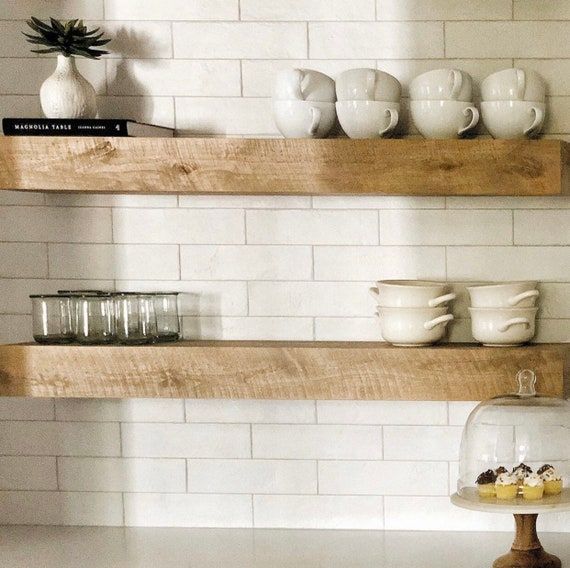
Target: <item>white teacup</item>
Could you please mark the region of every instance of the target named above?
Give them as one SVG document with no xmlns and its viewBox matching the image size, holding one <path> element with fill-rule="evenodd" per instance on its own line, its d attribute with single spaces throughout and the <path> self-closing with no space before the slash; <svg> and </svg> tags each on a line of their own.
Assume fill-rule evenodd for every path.
<svg viewBox="0 0 570 568">
<path fill-rule="evenodd" d="M 472 79 L 470 75 L 463 71 L 456 69 L 439 69 L 426 72 L 416 77 L 411 83 L 409 87 L 409 92 L 411 100 L 452 100 L 469 102 L 472 101 Z"/>
<path fill-rule="evenodd" d="M 336 102 L 336 108 L 339 121 L 343 129 L 348 136 L 353 139 L 376 138 L 387 136 L 391 134 L 397 126 L 400 114 L 400 104 L 396 103 L 379 101 L 343 101 Z"/>
<path fill-rule="evenodd" d="M 528 342 L 535 336 L 535 321 L 538 308 L 534 307 L 526 308 L 469 308 L 472 322 L 472 334 L 475 340 L 489 346 L 519 345 Z"/>
<path fill-rule="evenodd" d="M 399 102 L 401 97 L 401 84 L 396 78 L 385 72 L 379 70 L 368 68 L 360 68 L 356 69 L 351 69 L 340 73 L 336 80 L 336 94 L 339 101 L 375 101 Z"/>
<path fill-rule="evenodd" d="M 328 135 L 334 124 L 336 116 L 335 104 L 331 102 L 301 101 L 295 100 L 286 100 L 280 101 L 278 100 L 273 102 L 273 111 L 274 119 L 278 129 L 285 138 L 323 138 Z"/>
<path fill-rule="evenodd" d="M 274 84 L 273 95 L 274 100 L 303 100 L 334 103 L 336 101 L 335 84 L 334 80 L 325 74 L 315 70 L 307 69 L 292 68 L 283 70 L 276 75 Z"/>
<path fill-rule="evenodd" d="M 476 127 L 479 120 L 479 112 L 470 102 L 443 100 L 423 100 L 421 101 L 410 101 L 410 110 L 414 124 L 425 138 L 438 139 L 451 139 L 458 138 Z"/>
<path fill-rule="evenodd" d="M 532 307 L 534 306 L 539 295 L 536 281 L 521 281 L 519 282 L 508 282 L 468 286 L 467 289 L 469 293 L 472 307 L 493 308 Z"/>
<path fill-rule="evenodd" d="M 490 133 L 494 138 L 505 139 L 513 139 L 532 138 L 539 135 L 543 127 L 546 115 L 546 103 L 514 100 L 512 101 L 501 101 L 485 101 L 481 103 L 481 111 L 483 122 Z"/>
<path fill-rule="evenodd" d="M 546 90 L 546 86 L 544 81 L 540 75 L 534 71 L 527 71 L 515 68 L 509 68 L 492 74 L 485 78 L 481 85 L 481 92 L 482 100 L 487 101 L 510 100 L 545 102 Z"/>
</svg>

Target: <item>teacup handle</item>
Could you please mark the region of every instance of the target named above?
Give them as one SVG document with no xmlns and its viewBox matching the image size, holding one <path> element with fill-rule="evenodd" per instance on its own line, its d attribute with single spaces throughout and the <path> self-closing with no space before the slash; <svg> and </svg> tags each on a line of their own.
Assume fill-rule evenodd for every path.
<svg viewBox="0 0 570 568">
<path fill-rule="evenodd" d="M 389 124 L 386 128 L 379 131 L 379 134 L 381 137 L 387 134 L 392 132 L 396 127 L 398 123 L 399 119 L 399 113 L 397 109 L 387 108 L 385 112 L 390 118 Z"/>
<path fill-rule="evenodd" d="M 294 86 L 292 96 L 297 100 L 304 100 L 303 92 L 302 87 L 302 83 L 306 76 L 303 70 L 297 68 L 293 68 L 289 70 L 291 77 L 291 82 Z"/>
<path fill-rule="evenodd" d="M 454 293 L 448 293 L 450 294 L 443 295 L 430 300 L 429 301 L 428 303 L 429 307 L 436 307 L 443 303 L 457 299 L 456 298 L 456 294 Z"/>
<path fill-rule="evenodd" d="M 424 323 L 424 328 L 427 330 L 431 330 L 438 325 L 442 324 L 446 324 L 454 319 L 454 314 L 446 314 L 431 320 Z"/>
<path fill-rule="evenodd" d="M 526 87 L 526 75 L 523 69 L 516 69 L 517 83 L 517 96 L 518 100 L 524 100 L 524 98 Z"/>
<path fill-rule="evenodd" d="M 369 100 L 375 100 L 376 73 L 374 70 L 369 70 L 366 77 L 366 84 L 367 82 L 366 91 Z"/>
<path fill-rule="evenodd" d="M 317 107 L 311 107 L 312 122 L 308 130 L 308 132 L 312 137 L 317 133 L 321 120 L 322 115 L 321 110 Z"/>
<path fill-rule="evenodd" d="M 507 303 L 511 306 L 515 306 L 525 299 L 533 297 L 539 297 L 539 290 L 533 289 L 535 290 L 529 290 L 509 298 Z"/>
<path fill-rule="evenodd" d="M 539 132 L 542 127 L 545 117 L 545 113 L 540 108 L 536 107 L 532 107 L 531 112 L 535 112 L 535 117 L 533 122 L 530 127 L 524 130 L 524 135 L 530 137 L 535 136 Z"/>
<path fill-rule="evenodd" d="M 498 327 L 498 332 L 505 332 L 512 326 L 521 324 L 528 328 L 530 327 L 530 322 L 528 318 L 522 317 L 515 317 L 517 318 L 512 318 L 506 321 L 502 326 Z"/>
<path fill-rule="evenodd" d="M 463 75 L 460 70 L 452 69 L 450 72 L 450 78 L 451 86 L 450 99 L 457 100 L 461 90 L 463 82 Z"/>
<path fill-rule="evenodd" d="M 464 109 L 463 114 L 467 117 L 470 112 L 472 114 L 472 118 L 469 124 L 465 127 L 459 130 L 457 134 L 461 135 L 468 131 L 472 129 L 478 124 L 480 116 L 477 108 L 473 106 L 470 106 Z"/>
</svg>

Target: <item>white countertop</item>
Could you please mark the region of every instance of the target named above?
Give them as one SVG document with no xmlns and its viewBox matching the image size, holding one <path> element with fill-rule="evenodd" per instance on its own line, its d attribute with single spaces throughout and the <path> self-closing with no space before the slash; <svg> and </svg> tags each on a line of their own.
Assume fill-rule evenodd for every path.
<svg viewBox="0 0 570 568">
<path fill-rule="evenodd" d="M 238 529 L 140 529 L 65 527 L 0 527 L 0 566 L 15 568 L 177 568 L 438 568 L 450 566 L 465 568 L 489 568 L 495 558 L 509 550 L 514 534 L 506 533 L 327 531 Z M 559 556 L 565 566 L 570 566 L 570 534 L 547 533 L 540 537 L 546 550 Z"/>
</svg>

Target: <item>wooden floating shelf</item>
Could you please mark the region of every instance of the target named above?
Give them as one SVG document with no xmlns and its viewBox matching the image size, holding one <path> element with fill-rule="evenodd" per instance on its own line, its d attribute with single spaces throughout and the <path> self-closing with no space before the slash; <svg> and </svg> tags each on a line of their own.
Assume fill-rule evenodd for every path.
<svg viewBox="0 0 570 568">
<path fill-rule="evenodd" d="M 330 139 L 325 140 L 279 139 L 33 137 L 0 137 L 0 189 L 29 191 L 156 194 L 395 195 L 432 196 L 540 196 L 559 195 L 568 192 L 569 143 L 558 140 L 428 140 L 416 139 L 370 140 Z"/>
<path fill-rule="evenodd" d="M 515 390 L 515 373 L 523 367 L 535 370 L 539 378 L 539 392 L 553 396 L 563 396 L 564 371 L 569 346 L 541 344 L 522 347 L 490 348 L 473 345 L 449 344 L 428 348 L 397 348 L 384 343 L 264 342 L 199 341 L 137 347 L 117 346 L 47 346 L 32 344 L 0 345 L 0 396 L 125 398 L 139 397 L 255 399 L 310 399 L 409 400 L 480 400 Z"/>
</svg>

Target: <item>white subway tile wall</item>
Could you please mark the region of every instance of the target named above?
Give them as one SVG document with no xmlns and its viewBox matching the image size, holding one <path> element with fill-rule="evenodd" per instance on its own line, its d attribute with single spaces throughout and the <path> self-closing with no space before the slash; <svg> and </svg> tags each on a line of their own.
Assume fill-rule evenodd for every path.
<svg viewBox="0 0 570 568">
<path fill-rule="evenodd" d="M 328 340 L 380 340 L 367 287 L 380 278 L 445 278 L 457 283 L 456 322 L 450 334 L 451 341 L 470 341 L 465 282 L 527 278 L 543 280 L 538 341 L 570 341 L 570 198 L 218 196 L 71 196 L 0 192 L 0 342 L 30 340 L 30 293 L 68 288 L 172 289 L 180 291 L 184 334 L 190 338 Z M 0 398 L 0 523 L 133 526 L 336 528 L 444 530 L 511 530 L 511 519 L 463 511 L 451 506 L 447 494 L 455 490 L 460 430 L 476 402 L 145 400 L 33 400 Z M 121 116 L 177 128 L 179 135 L 276 136 L 269 100 L 274 72 L 292 66 L 312 67 L 335 76 L 345 69 L 362 66 L 382 68 L 402 80 L 404 91 L 415 74 L 444 66 L 457 66 L 471 73 L 477 85 L 490 72 L 515 65 L 539 71 L 547 81 L 551 117 L 546 128 L 552 137 L 570 139 L 570 7 L 564 0 L 476 0 L 469 2 L 435 0 L 277 0 L 0 0 L 0 116 L 39 116 L 38 88 L 54 66 L 53 58 L 33 55 L 21 35 L 26 17 L 84 17 L 113 35 L 112 53 L 101 61 L 80 61 L 80 69 L 97 89 L 101 117 Z M 543 530 L 570 531 L 565 518 L 553 516 Z"/>
</svg>

